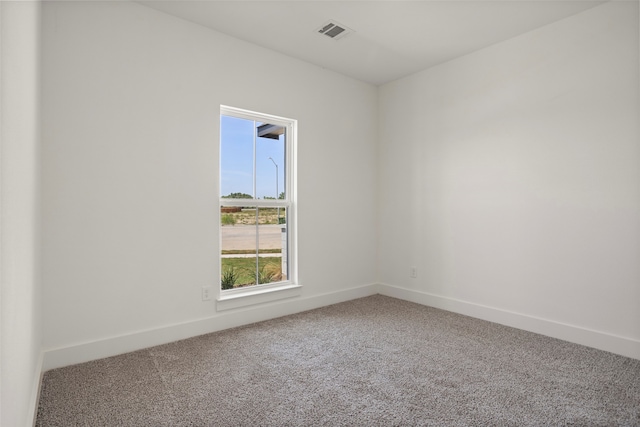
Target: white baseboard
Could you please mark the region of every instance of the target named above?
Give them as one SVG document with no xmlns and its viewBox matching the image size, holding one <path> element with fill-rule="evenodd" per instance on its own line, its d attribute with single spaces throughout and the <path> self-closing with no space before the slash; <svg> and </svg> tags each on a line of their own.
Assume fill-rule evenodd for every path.
<svg viewBox="0 0 640 427">
<path fill-rule="evenodd" d="M 372 284 L 308 297 L 298 297 L 222 312 L 210 317 L 183 323 L 170 325 L 158 328 L 121 335 L 59 348 L 45 350 L 44 355 L 43 371 L 99 359 L 164 344 L 209 333 L 288 315 L 354 299 L 377 294 L 377 285 Z"/>
<path fill-rule="evenodd" d="M 117 355 L 209 333 L 288 315 L 333 304 L 376 294 L 380 294 L 473 317 L 595 348 L 640 360 L 640 341 L 514 312 L 423 292 L 401 288 L 385 284 L 372 284 L 308 297 L 300 297 L 223 312 L 211 317 L 162 327 L 44 351 L 42 371 Z"/>
<path fill-rule="evenodd" d="M 545 319 L 460 300 L 383 284 L 379 284 L 376 289 L 380 294 L 477 318 L 575 343 L 636 359 L 640 359 L 640 341 Z"/>
<path fill-rule="evenodd" d="M 43 377 L 44 373 L 43 364 L 44 366 L 44 353 L 40 352 L 39 358 L 37 364 L 34 374 L 34 380 L 32 385 L 30 403 L 29 401 L 30 406 L 28 407 L 32 408 L 29 419 L 27 419 L 27 425 L 35 426 L 37 419 L 37 415 L 39 403 Z"/>
</svg>

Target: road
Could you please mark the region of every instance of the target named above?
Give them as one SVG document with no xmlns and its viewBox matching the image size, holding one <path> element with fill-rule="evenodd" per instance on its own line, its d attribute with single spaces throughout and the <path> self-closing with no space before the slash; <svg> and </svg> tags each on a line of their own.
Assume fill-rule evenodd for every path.
<svg viewBox="0 0 640 427">
<path fill-rule="evenodd" d="M 255 225 L 235 225 L 231 226 L 225 226 L 221 227 L 222 231 L 222 250 L 248 250 L 255 249 L 256 245 L 256 230 Z M 260 236 L 259 241 L 260 249 L 281 249 L 282 245 L 282 238 L 281 225 L 274 224 L 270 225 L 260 225 L 259 230 Z"/>
</svg>

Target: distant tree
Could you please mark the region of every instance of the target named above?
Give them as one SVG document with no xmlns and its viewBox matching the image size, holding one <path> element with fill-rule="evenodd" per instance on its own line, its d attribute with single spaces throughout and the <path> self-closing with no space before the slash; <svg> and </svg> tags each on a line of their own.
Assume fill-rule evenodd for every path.
<svg viewBox="0 0 640 427">
<path fill-rule="evenodd" d="M 268 200 L 275 200 L 275 198 L 273 197 L 268 196 L 264 196 L 263 199 Z"/>
<path fill-rule="evenodd" d="M 230 193 L 230 194 L 226 196 L 222 196 L 222 198 L 244 199 L 250 199 L 254 198 L 252 196 L 245 193 L 241 193 L 238 192 L 234 193 Z"/>
<path fill-rule="evenodd" d="M 285 193 L 283 192 L 281 192 L 278 198 L 281 199 L 285 199 Z"/>
</svg>

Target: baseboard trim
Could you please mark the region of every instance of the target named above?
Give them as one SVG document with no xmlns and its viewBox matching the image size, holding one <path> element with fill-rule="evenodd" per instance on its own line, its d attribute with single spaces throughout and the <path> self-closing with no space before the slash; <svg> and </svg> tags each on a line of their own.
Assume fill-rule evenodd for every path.
<svg viewBox="0 0 640 427">
<path fill-rule="evenodd" d="M 377 289 L 380 294 L 477 318 L 575 343 L 636 359 L 640 359 L 640 341 L 546 319 L 456 299 L 418 291 L 401 288 L 386 284 L 378 284 Z"/>
<path fill-rule="evenodd" d="M 44 353 L 43 372 L 57 368 L 104 358 L 185 339 L 209 333 L 284 316 L 358 298 L 374 295 L 379 292 L 376 283 L 307 297 L 303 296 L 221 312 L 207 318 L 151 329 L 58 348 L 47 349 Z"/>
<path fill-rule="evenodd" d="M 107 338 L 43 351 L 40 362 L 40 373 L 48 370 L 112 356 L 168 343 L 226 329 L 280 317 L 350 300 L 377 294 L 384 295 L 473 317 L 607 351 L 640 360 L 640 341 L 601 332 L 563 323 L 447 297 L 393 286 L 386 284 L 371 284 L 307 297 L 299 297 L 222 312 L 207 318 Z M 37 383 L 33 399 L 36 412 L 39 396 L 40 382 Z"/>
<path fill-rule="evenodd" d="M 35 371 L 34 376 L 34 380 L 32 385 L 30 402 L 30 408 L 32 408 L 30 415 L 30 419 L 28 419 L 26 425 L 30 425 L 35 427 L 36 423 L 40 397 L 44 372 L 43 365 L 44 367 L 44 352 L 40 352 Z"/>
</svg>

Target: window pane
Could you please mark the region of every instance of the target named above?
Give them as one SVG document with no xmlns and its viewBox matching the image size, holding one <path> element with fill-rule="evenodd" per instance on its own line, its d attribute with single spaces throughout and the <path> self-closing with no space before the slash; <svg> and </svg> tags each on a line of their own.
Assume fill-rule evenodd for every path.
<svg viewBox="0 0 640 427">
<path fill-rule="evenodd" d="M 257 244 L 256 207 L 221 207 L 221 286 L 223 290 L 244 286 L 256 284 L 257 260 Z"/>
<path fill-rule="evenodd" d="M 258 123 L 257 127 L 258 135 L 256 142 L 256 185 L 257 197 L 262 199 L 277 198 L 284 198 L 285 186 L 285 138 L 284 127 L 270 124 Z"/>
<path fill-rule="evenodd" d="M 296 245 L 288 243 L 294 233 L 293 224 L 289 224 L 288 211 L 295 208 L 295 201 L 291 199 L 293 184 L 290 177 L 293 158 L 295 121 L 229 107 L 221 106 L 220 159 L 220 192 L 221 286 L 222 290 L 238 289 L 230 295 L 244 296 L 242 288 L 272 283 L 278 288 L 282 283 L 289 284 L 296 274 L 295 253 L 287 254 Z"/>
<path fill-rule="evenodd" d="M 285 214 L 285 208 L 260 208 L 259 213 L 260 223 L 258 227 L 259 239 L 259 254 L 260 260 L 258 272 L 258 281 L 260 284 L 283 281 L 287 280 L 287 245 L 286 224 L 278 224 L 278 213 L 280 216 L 280 222 L 284 222 Z"/>
<path fill-rule="evenodd" d="M 254 285 L 283 281 L 287 280 L 287 260 L 286 207 L 257 209 L 254 205 L 242 207 L 221 207 L 221 286 L 223 290 Z"/>
<path fill-rule="evenodd" d="M 254 121 L 221 115 L 221 162 L 221 197 L 248 198 L 253 198 L 254 142 Z"/>
</svg>

